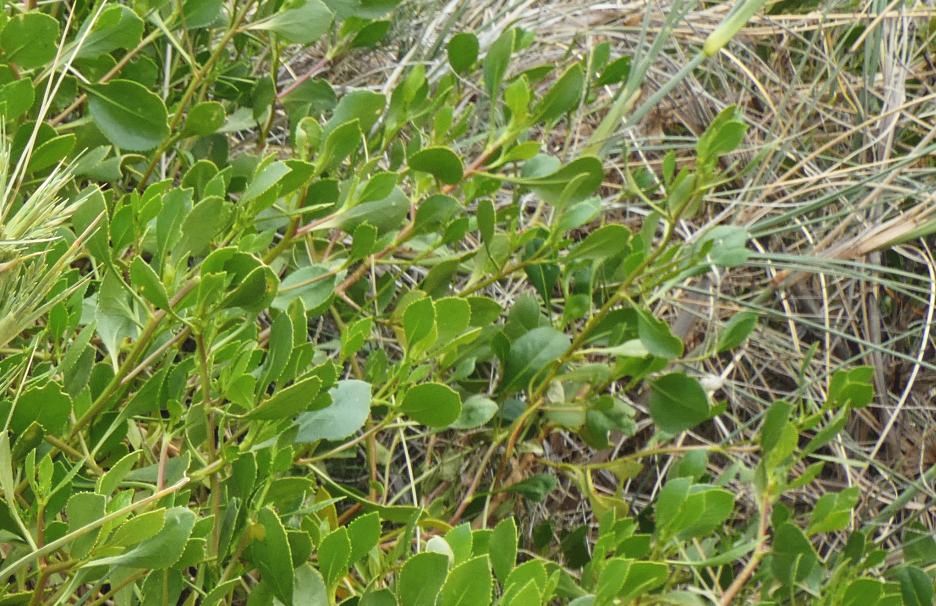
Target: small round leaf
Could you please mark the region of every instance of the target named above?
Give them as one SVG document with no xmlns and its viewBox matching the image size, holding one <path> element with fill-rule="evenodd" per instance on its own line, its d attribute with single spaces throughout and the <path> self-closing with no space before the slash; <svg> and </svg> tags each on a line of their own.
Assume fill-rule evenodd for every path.
<svg viewBox="0 0 936 606">
<path fill-rule="evenodd" d="M 440 146 L 423 149 L 409 158 L 409 165 L 413 170 L 430 173 L 442 182 L 448 184 L 456 184 L 462 179 L 464 171 L 462 161 L 450 148 Z"/>
<path fill-rule="evenodd" d="M 478 39 L 474 34 L 463 32 L 452 37 L 447 46 L 447 52 L 449 64 L 456 73 L 463 74 L 473 67 L 477 61 L 480 47 Z"/>
<path fill-rule="evenodd" d="M 225 112 L 222 104 L 215 101 L 207 101 L 196 104 L 189 112 L 186 118 L 184 133 L 188 135 L 206 136 L 215 133 L 224 124 L 225 118 Z"/>
<path fill-rule="evenodd" d="M 30 12 L 14 16 L 3 29 L 0 35 L 0 45 L 4 53 L 5 62 L 15 64 L 23 69 L 30 69 L 43 66 L 55 58 L 59 32 L 58 22 L 50 16 L 39 12 Z"/>
<path fill-rule="evenodd" d="M 405 394 L 401 408 L 403 412 L 418 422 L 431 427 L 439 428 L 448 426 L 459 417 L 461 410 L 461 399 L 457 392 L 444 385 L 436 383 L 427 383 L 412 388 Z"/>
</svg>

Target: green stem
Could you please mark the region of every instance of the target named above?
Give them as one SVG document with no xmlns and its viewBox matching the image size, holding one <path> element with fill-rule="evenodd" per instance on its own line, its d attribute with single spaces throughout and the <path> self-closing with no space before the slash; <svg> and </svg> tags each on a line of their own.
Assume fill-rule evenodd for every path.
<svg viewBox="0 0 936 606">
<path fill-rule="evenodd" d="M 156 333 L 163 319 L 169 314 L 164 310 L 160 310 L 153 314 L 125 360 L 113 378 L 104 390 L 81 417 L 74 424 L 66 437 L 66 442 L 73 440 L 94 418 L 111 404 L 111 398 L 124 387 L 124 377 L 134 368 L 136 363 L 145 352 Z M 174 306 L 196 287 L 200 280 L 196 276 L 182 286 L 170 302 L 170 307 Z"/>
<path fill-rule="evenodd" d="M 198 363 L 202 392 L 202 401 L 207 427 L 207 439 L 208 461 L 209 465 L 218 460 L 217 447 L 215 443 L 217 436 L 217 429 L 211 403 L 210 386 L 210 372 L 207 348 L 202 332 L 199 330 L 195 335 L 196 345 L 198 353 Z M 220 541 L 221 500 L 221 490 L 217 473 L 210 473 L 209 477 L 210 485 L 211 508 L 216 522 L 212 527 L 212 534 L 208 553 L 209 557 L 216 557 Z"/>
<path fill-rule="evenodd" d="M 185 113 L 186 108 L 191 101 L 201 83 L 227 49 L 227 45 L 238 31 L 241 23 L 247 12 L 246 8 L 234 16 L 230 27 L 218 42 L 215 50 L 209 58 L 193 76 L 180 101 L 176 108 L 169 126 L 169 131 L 175 133 Z M 173 142 L 172 136 L 154 154 L 139 182 L 138 189 L 142 191 L 163 154 Z"/>
<path fill-rule="evenodd" d="M 162 35 L 162 30 L 156 29 L 151 32 L 135 47 L 129 51 L 106 73 L 97 82 L 97 84 L 104 84 L 120 73 L 125 66 L 141 51 L 147 46 L 152 43 Z M 87 94 L 82 94 L 63 111 L 62 111 L 49 122 L 54 126 L 60 123 L 85 102 L 87 98 Z M 166 21 L 171 24 L 172 17 Z"/>
<path fill-rule="evenodd" d="M 103 594 L 93 602 L 88 605 L 90 606 L 101 606 L 120 591 L 131 584 L 139 580 L 149 573 L 149 570 L 142 570 L 125 578 L 120 582 L 112 586 Z"/>
<path fill-rule="evenodd" d="M 189 478 L 184 478 L 175 484 L 129 505 L 101 517 L 27 554 L 0 570 L 0 579 L 4 579 L 15 573 L 27 565 L 33 560 L 48 555 L 69 544 L 92 531 L 108 523 L 122 518 L 150 504 L 178 491 L 190 482 Z"/>
<path fill-rule="evenodd" d="M 71 559 L 66 561 L 60 562 L 43 567 L 39 577 L 33 590 L 33 595 L 29 603 L 30 606 L 37 606 L 43 603 L 43 598 L 45 594 L 45 586 L 49 576 L 67 570 L 73 566 L 75 562 Z"/>
</svg>

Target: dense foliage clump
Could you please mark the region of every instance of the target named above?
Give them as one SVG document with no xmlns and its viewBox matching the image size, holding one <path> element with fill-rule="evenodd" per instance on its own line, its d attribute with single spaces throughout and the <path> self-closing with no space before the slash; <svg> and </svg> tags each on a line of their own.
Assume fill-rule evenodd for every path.
<svg viewBox="0 0 936 606">
<path fill-rule="evenodd" d="M 703 25 L 704 37 L 672 50 L 690 8 L 677 2 L 658 25 L 648 12 L 628 53 L 609 41 L 572 41 L 556 61 L 538 61 L 537 31 L 515 24 L 455 32 L 453 15 L 424 58 L 407 49 L 405 19 L 436 8 L 366 0 L 149 1 L 8 4 L 0 23 L 0 420 L 0 604 L 355 604 L 366 606 L 693 604 L 725 603 L 932 604 L 936 545 L 923 512 L 932 502 L 933 466 L 913 470 L 886 507 L 861 509 L 867 462 L 850 459 L 842 446 L 881 394 L 872 359 L 859 352 L 831 364 L 834 343 L 821 345 L 829 363 L 817 392 L 809 369 L 821 343 L 800 354 L 798 375 L 775 363 L 772 389 L 747 392 L 733 373 L 783 319 L 810 269 L 765 255 L 764 244 L 790 224 L 809 225 L 823 200 L 764 221 L 757 208 L 783 199 L 754 200 L 747 220 L 725 220 L 733 198 L 776 167 L 798 176 L 798 157 L 751 145 L 754 103 L 722 103 L 700 123 L 656 147 L 632 136 L 719 58 L 765 3 L 751 0 Z M 887 222 L 862 244 L 829 249 L 828 262 L 873 259 L 932 231 L 929 207 L 903 206 L 904 223 Z M 932 178 L 932 134 L 904 133 L 893 123 L 901 163 Z M 931 46 L 933 33 L 923 27 L 908 34 L 905 50 Z M 366 66 L 392 48 L 399 52 L 389 71 L 367 73 Z M 890 172 L 877 196 L 911 188 L 909 179 Z M 668 56 L 682 62 L 660 85 L 653 72 Z M 728 292 L 729 276 L 744 276 L 744 289 Z M 873 32 L 848 29 L 850 45 Z M 886 553 L 896 536 L 904 549 Z"/>
</svg>

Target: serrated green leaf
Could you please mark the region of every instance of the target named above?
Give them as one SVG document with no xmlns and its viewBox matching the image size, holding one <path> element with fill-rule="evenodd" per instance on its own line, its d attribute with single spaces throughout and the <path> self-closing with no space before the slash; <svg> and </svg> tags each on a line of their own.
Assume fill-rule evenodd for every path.
<svg viewBox="0 0 936 606">
<path fill-rule="evenodd" d="M 399 188 L 395 188 L 386 198 L 357 205 L 339 214 L 333 224 L 327 224 L 330 226 L 335 225 L 339 226 L 348 233 L 352 233 L 357 227 L 366 222 L 377 228 L 378 234 L 382 234 L 399 229 L 402 225 L 410 206 L 409 198 Z"/>
<path fill-rule="evenodd" d="M 559 207 L 565 207 L 582 200 L 593 194 L 602 184 L 604 176 L 604 170 L 600 160 L 592 156 L 585 156 L 571 162 L 565 166 L 557 167 L 552 171 L 540 176 L 522 179 L 521 183 L 526 185 L 545 201 Z M 536 161 L 537 157 L 530 160 L 527 164 Z"/>
<path fill-rule="evenodd" d="M 264 507 L 257 515 L 258 528 L 253 533 L 254 539 L 251 545 L 254 558 L 261 572 L 263 580 L 268 583 L 276 597 L 286 604 L 292 604 L 294 590 L 293 583 L 293 563 L 291 551 L 285 529 L 279 517 L 270 507 Z"/>
<path fill-rule="evenodd" d="M 9 427 L 15 433 L 25 432 L 30 425 L 35 422 L 42 426 L 46 432 L 59 438 L 64 434 L 73 405 L 71 397 L 56 383 L 49 381 L 41 385 L 26 389 L 16 401 Z M 2 405 L 7 403 L 2 403 L 0 407 L 5 413 L 10 407 Z"/>
<path fill-rule="evenodd" d="M 110 467 L 111 468 L 100 477 L 97 484 L 97 493 L 108 496 L 114 492 L 126 476 L 138 462 L 142 451 L 134 451 L 124 456 Z"/>
<path fill-rule="evenodd" d="M 400 573 L 398 584 L 398 598 L 400 606 L 435 606 L 437 597 L 448 572 L 449 561 L 447 557 L 441 554 L 424 552 L 414 555 L 405 562 Z"/>
<path fill-rule="evenodd" d="M 166 519 L 166 508 L 161 508 L 139 514 L 129 519 L 117 528 L 107 541 L 107 547 L 129 547 L 143 542 L 154 536 L 163 529 Z"/>
<path fill-rule="evenodd" d="M 276 296 L 279 283 L 277 276 L 270 268 L 261 264 L 245 275 L 242 281 L 237 284 L 233 291 L 222 301 L 222 307 L 239 307 L 247 311 L 256 312 L 270 304 Z"/>
<path fill-rule="evenodd" d="M 362 259 L 375 252 L 375 245 L 377 241 L 378 231 L 376 227 L 368 223 L 364 222 L 359 225 L 354 229 L 352 243 L 350 250 L 350 260 L 357 261 Z"/>
<path fill-rule="evenodd" d="M 308 564 L 304 564 L 296 569 L 294 581 L 294 604 L 306 606 L 329 606 L 328 590 L 320 573 Z"/>
<path fill-rule="evenodd" d="M 933 583 L 929 576 L 922 570 L 914 566 L 902 566 L 894 571 L 894 576 L 900 584 L 901 595 L 903 599 L 904 606 L 925 606 L 934 603 L 934 594 Z"/>
<path fill-rule="evenodd" d="M 485 199 L 478 202 L 476 214 L 476 218 L 482 242 L 489 246 L 492 243 L 495 232 L 496 218 L 496 213 L 492 200 Z"/>
<path fill-rule="evenodd" d="M 488 549 L 491 566 L 498 579 L 503 583 L 515 566 L 518 546 L 518 533 L 516 524 L 512 516 L 499 522 L 494 529 L 489 540 Z"/>
<path fill-rule="evenodd" d="M 531 583 L 538 588 L 545 589 L 548 577 L 544 563 L 538 560 L 530 560 L 518 565 L 511 570 L 503 583 L 504 595 L 507 596 L 512 590 L 516 590 Z"/>
<path fill-rule="evenodd" d="M 449 547 L 445 553 L 451 556 L 452 562 L 457 565 L 467 560 L 472 555 L 473 551 L 474 533 L 468 523 L 462 523 L 449 530 L 444 536 L 444 541 Z"/>
<path fill-rule="evenodd" d="M 336 284 L 336 276 L 323 265 L 311 265 L 294 271 L 287 275 L 278 288 L 277 295 L 273 302 L 273 307 L 284 311 L 291 302 L 297 299 L 301 299 L 307 311 L 321 313 L 322 308 L 326 306 L 333 296 Z"/>
<path fill-rule="evenodd" d="M 196 516 L 192 511 L 182 507 L 175 507 L 165 511 L 165 521 L 160 531 L 151 538 L 147 539 L 123 554 L 94 560 L 85 565 L 85 567 L 116 566 L 159 570 L 171 567 L 181 556 L 194 527 Z"/>
<path fill-rule="evenodd" d="M 444 297 L 434 301 L 436 316 L 436 326 L 438 334 L 437 342 L 442 345 L 449 343 L 464 333 L 470 327 L 471 307 L 467 300 L 463 298 L 453 297 Z"/>
<path fill-rule="evenodd" d="M 348 525 L 348 534 L 351 544 L 351 550 L 349 560 L 352 564 L 363 557 L 375 547 L 376 547 L 380 539 L 381 527 L 379 515 L 377 512 L 371 512 L 355 519 L 352 523 Z"/>
<path fill-rule="evenodd" d="M 32 173 L 44 170 L 53 166 L 63 161 L 74 148 L 77 138 L 74 134 L 67 134 L 54 137 L 45 141 L 36 147 L 31 154 L 27 168 L 27 172 Z"/>
<path fill-rule="evenodd" d="M 318 550 L 319 567 L 328 588 L 334 588 L 337 584 L 347 573 L 352 548 L 347 528 L 340 527 L 327 535 L 320 544 Z"/>
<path fill-rule="evenodd" d="M 811 573 L 818 562 L 818 558 L 811 544 L 799 528 L 791 523 L 787 522 L 782 524 L 775 530 L 772 548 L 772 557 L 770 563 L 770 567 L 776 579 L 785 585 L 791 585 L 804 579 Z"/>
<path fill-rule="evenodd" d="M 482 395 L 472 395 L 463 402 L 461 412 L 458 419 L 449 426 L 453 429 L 472 429 L 483 426 L 497 414 L 499 408 L 496 402 Z"/>
<path fill-rule="evenodd" d="M 487 556 L 482 556 L 474 558 L 455 567 L 448 576 L 439 593 L 437 606 L 489 606 L 492 601 L 493 582 Z"/>
<path fill-rule="evenodd" d="M 105 515 L 106 497 L 103 495 L 86 492 L 72 494 L 66 505 L 65 510 L 68 521 L 68 532 L 73 533 Z M 77 538 L 70 546 L 70 556 L 76 559 L 82 559 L 88 555 L 102 530 L 98 527 Z"/>
<path fill-rule="evenodd" d="M 262 168 L 252 179 L 248 187 L 241 197 L 241 202 L 248 202 L 259 198 L 268 192 L 273 188 L 287 175 L 291 172 L 289 167 L 285 162 L 275 161 Z"/>
<path fill-rule="evenodd" d="M 342 96 L 334 109 L 332 116 L 325 125 L 324 131 L 327 135 L 340 126 L 356 120 L 362 133 L 368 133 L 380 117 L 383 112 L 386 102 L 384 95 L 366 90 L 354 90 Z"/>
</svg>

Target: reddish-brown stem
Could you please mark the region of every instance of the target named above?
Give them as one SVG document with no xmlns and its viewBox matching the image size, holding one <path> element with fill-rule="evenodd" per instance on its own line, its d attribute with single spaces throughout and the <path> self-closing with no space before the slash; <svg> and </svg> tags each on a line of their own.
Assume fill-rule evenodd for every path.
<svg viewBox="0 0 936 606">
<path fill-rule="evenodd" d="M 343 525 L 347 523 L 363 506 L 360 502 L 356 502 L 339 516 L 338 521 L 339 525 Z"/>
<path fill-rule="evenodd" d="M 499 443 L 496 439 L 488 449 L 480 462 L 477 470 L 466 493 L 460 502 L 458 507 L 450 519 L 449 524 L 454 526 L 459 522 L 465 511 L 472 501 L 491 458 Z"/>
<path fill-rule="evenodd" d="M 756 548 L 750 559 L 725 592 L 719 602 L 720 606 L 729 606 L 737 596 L 754 573 L 761 561 L 768 551 L 766 542 L 768 533 L 771 504 L 769 495 L 765 495 L 761 503 Z"/>
<path fill-rule="evenodd" d="M 144 48 L 154 41 L 161 34 L 161 30 L 156 30 L 141 41 L 138 45 L 129 51 L 107 72 L 97 81 L 97 84 L 104 84 L 120 73 L 125 66 Z M 64 110 L 61 112 L 49 122 L 53 125 L 57 125 L 85 102 L 87 98 L 87 94 L 81 94 Z"/>
<path fill-rule="evenodd" d="M 482 153 L 473 161 L 466 168 L 463 174 L 462 180 L 469 178 L 479 171 L 485 164 L 495 150 L 494 148 L 486 150 Z M 457 184 L 447 184 L 441 188 L 442 193 L 447 194 L 452 192 L 457 186 Z"/>
<path fill-rule="evenodd" d="M 277 94 L 277 100 L 281 99 L 293 91 L 306 81 L 311 78 L 320 73 L 328 66 L 328 58 L 322 58 L 304 73 L 279 92 Z"/>
</svg>

